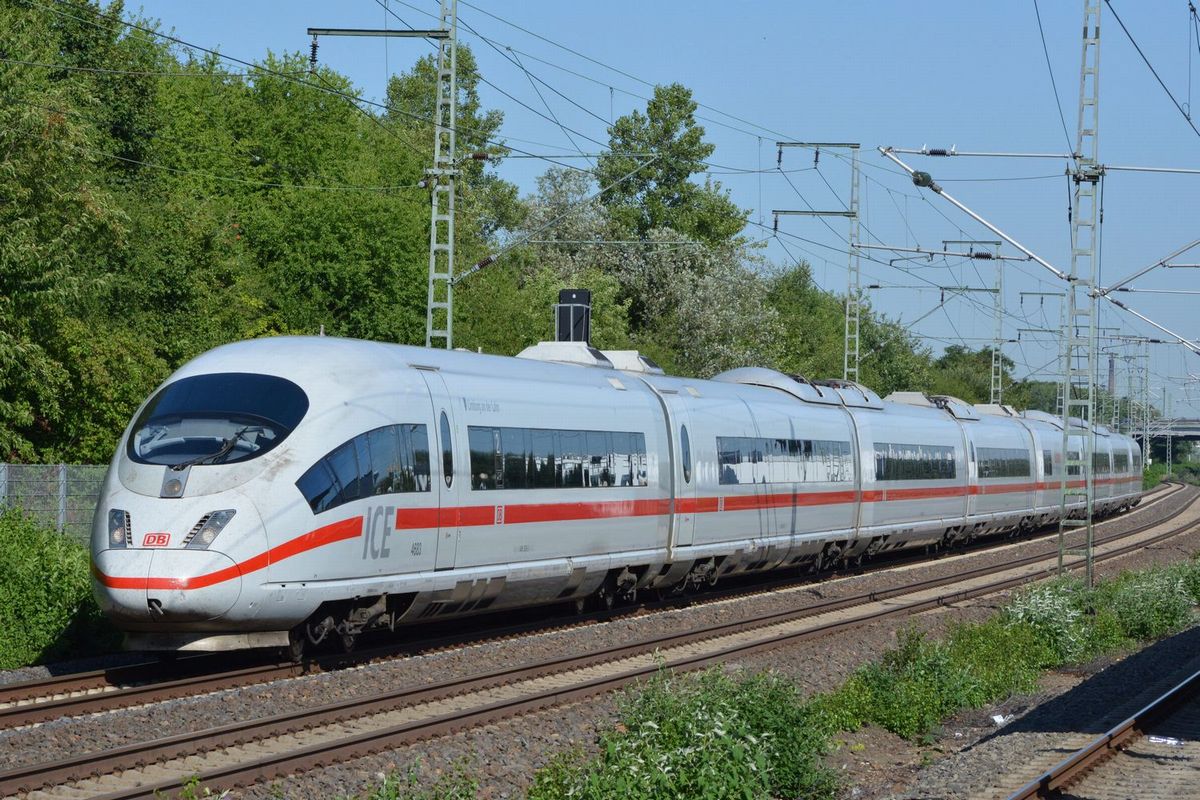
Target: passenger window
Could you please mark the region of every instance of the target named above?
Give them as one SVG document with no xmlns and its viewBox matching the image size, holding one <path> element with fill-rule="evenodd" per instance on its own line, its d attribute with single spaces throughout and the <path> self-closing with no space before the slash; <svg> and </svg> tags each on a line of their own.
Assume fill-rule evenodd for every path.
<svg viewBox="0 0 1200 800">
<path fill-rule="evenodd" d="M 453 478 L 453 456 L 450 424 L 448 420 L 447 414 L 443 411 L 440 416 L 440 431 L 442 444 L 443 468 L 445 485 L 449 488 L 452 484 Z"/>
<path fill-rule="evenodd" d="M 530 488 L 555 488 L 556 461 L 555 432 L 548 430 L 532 430 L 531 435 L 531 464 L 528 479 Z"/>
<path fill-rule="evenodd" d="M 308 502 L 314 514 L 319 513 L 331 507 L 336 494 L 338 485 L 327 465 L 326 460 L 322 459 L 302 476 L 297 482 L 297 486 Z"/>
<path fill-rule="evenodd" d="M 395 426 L 389 426 L 371 431 L 366 436 L 370 449 L 373 478 L 370 494 L 377 495 L 400 491 L 401 477 L 406 470 L 401 457 L 399 434 Z"/>
<path fill-rule="evenodd" d="M 561 488 L 578 488 L 583 486 L 583 464 L 585 443 L 583 433 L 579 431 L 559 431 L 559 456 L 561 468 L 556 485 Z"/>
<path fill-rule="evenodd" d="M 682 463 L 683 474 L 685 483 L 690 483 L 691 473 L 691 459 L 690 442 L 686 426 L 681 426 L 680 431 L 680 439 Z"/>
<path fill-rule="evenodd" d="M 501 451 L 503 459 L 503 472 L 504 488 L 511 489 L 522 489 L 527 487 L 526 477 L 528 465 L 529 449 L 527 431 L 521 428 L 502 428 L 501 433 Z"/>
<path fill-rule="evenodd" d="M 355 444 L 352 440 L 340 446 L 327 457 L 331 469 L 340 489 L 331 505 L 340 505 L 359 498 L 359 475 Z"/>
<path fill-rule="evenodd" d="M 409 424 L 382 427 L 362 434 L 336 448 L 311 467 L 296 483 L 314 513 L 320 513 L 354 500 L 383 494 L 430 491 L 429 452 L 425 425 Z"/>
<path fill-rule="evenodd" d="M 426 425 L 408 425 L 407 430 L 411 449 L 416 491 L 426 492 L 430 490 L 430 452 Z"/>
<path fill-rule="evenodd" d="M 496 489 L 496 458 L 493 429 L 489 428 L 470 427 L 468 436 L 471 464 L 471 481 L 473 489 Z"/>
</svg>

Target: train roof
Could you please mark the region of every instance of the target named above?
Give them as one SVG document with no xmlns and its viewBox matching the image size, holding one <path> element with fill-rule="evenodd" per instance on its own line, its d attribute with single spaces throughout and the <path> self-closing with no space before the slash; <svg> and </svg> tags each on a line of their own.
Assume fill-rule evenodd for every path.
<svg viewBox="0 0 1200 800">
<path fill-rule="evenodd" d="M 172 379 L 217 371 L 249 371 L 299 379 L 357 372 L 367 375 L 389 369 L 421 368 L 457 371 L 469 374 L 498 373 L 510 378 L 578 383 L 583 373 L 594 371 L 599 383 L 615 372 L 641 375 L 654 385 L 697 394 L 704 384 L 733 384 L 775 389 L 808 404 L 882 410 L 888 407 L 920 409 L 961 420 L 981 420 L 981 416 L 1018 419 L 1062 428 L 1061 417 L 1034 410 L 1018 412 L 1010 406 L 981 404 L 974 406 L 951 396 L 896 391 L 882 399 L 871 389 L 852 381 L 811 379 L 761 367 L 745 367 L 725 371 L 707 380 L 666 375 L 656 363 L 636 351 L 604 351 L 579 342 L 544 342 L 526 349 L 517 358 L 457 350 L 445 350 L 330 336 L 276 336 L 230 343 L 201 354 L 177 370 Z M 1094 425 L 1098 436 L 1120 436 L 1102 425 Z M 1087 429 L 1084 420 L 1072 418 L 1072 428 Z"/>
</svg>

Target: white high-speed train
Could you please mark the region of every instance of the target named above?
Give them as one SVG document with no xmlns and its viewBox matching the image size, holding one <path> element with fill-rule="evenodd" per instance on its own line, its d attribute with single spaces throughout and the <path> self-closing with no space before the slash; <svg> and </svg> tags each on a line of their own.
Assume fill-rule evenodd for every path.
<svg viewBox="0 0 1200 800">
<path fill-rule="evenodd" d="M 605 603 L 622 594 L 709 582 L 732 573 L 831 563 L 897 548 L 943 543 L 1050 522 L 1058 517 L 1065 460 L 1061 424 L 1048 415 L 905 392 L 882 399 L 861 385 L 839 381 L 815 382 L 760 368 L 736 369 L 703 381 L 669 376 L 634 352 L 603 353 L 579 343 L 542 343 L 513 358 L 322 337 L 284 337 L 217 347 L 179 369 L 142 405 L 121 440 L 102 488 L 91 541 L 95 595 L 133 648 L 201 650 L 298 645 L 332 637 L 349 647 L 361 631 L 419 620 L 590 597 Z M 1097 513 L 1134 506 L 1141 495 L 1142 456 L 1134 440 L 1097 427 L 1093 464 Z M 1079 452 L 1085 428 L 1070 432 L 1069 449 Z"/>
</svg>

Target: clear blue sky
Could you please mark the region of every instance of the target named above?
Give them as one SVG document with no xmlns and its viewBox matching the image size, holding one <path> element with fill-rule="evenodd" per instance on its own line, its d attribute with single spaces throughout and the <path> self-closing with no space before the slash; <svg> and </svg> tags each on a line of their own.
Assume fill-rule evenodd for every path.
<svg viewBox="0 0 1200 800">
<path fill-rule="evenodd" d="M 810 239 L 771 238 L 772 208 L 838 208 L 848 195 L 847 163 L 823 153 L 818 174 L 809 152 L 788 149 L 776 171 L 776 140 L 862 142 L 865 241 L 937 249 L 945 239 L 996 238 L 943 200 L 915 187 L 874 149 L 878 145 L 948 147 L 976 151 L 1067 152 L 1068 144 L 1059 118 L 1032 0 L 1001 3 L 927 2 L 643 2 L 569 3 L 460 0 L 461 41 L 471 45 L 489 82 L 481 91 L 486 106 L 505 112 L 504 134 L 512 145 L 536 154 L 593 153 L 607 140 L 605 121 L 643 106 L 653 84 L 679 82 L 694 90 L 709 140 L 716 144 L 713 174 L 766 230 L 750 225 L 747 234 L 767 239 L 771 260 L 807 259 L 819 284 L 836 291 L 845 288 L 845 220 L 781 219 L 780 232 Z M 182 38 L 244 59 L 259 59 L 268 51 L 307 51 L 306 27 L 405 27 L 376 0 L 269 2 L 265 0 L 145 0 L 142 11 Z M 1069 269 L 1068 191 L 1063 161 L 971 158 L 935 159 L 912 156 L 909 163 L 932 173 L 945 189 L 1062 270 Z M 1200 139 L 1164 92 L 1105 6 L 1102 10 L 1100 160 L 1109 164 L 1200 168 Z M 1200 176 L 1121 173 L 1106 178 L 1102 284 L 1113 282 L 1200 236 Z M 1200 102 L 1200 52 L 1184 0 L 1115 0 L 1114 7 L 1177 100 Z M 889 288 L 870 292 L 871 304 L 893 317 L 914 325 L 936 351 L 956 341 L 980 348 L 992 334 L 989 294 L 952 298 L 940 309 L 937 289 Z M 368 98 L 381 98 L 387 73 L 401 71 L 432 47 L 420 39 L 322 39 L 321 62 L 349 76 Z M 1039 0 L 1046 42 L 1073 149 L 1079 88 L 1082 0 Z M 902 288 L 925 284 L 991 286 L 994 274 L 990 264 L 949 260 L 899 262 L 909 273 L 886 264 L 895 254 L 873 251 L 883 263 L 863 262 L 863 282 Z M 1058 327 L 1058 301 L 1020 296 L 1020 291 L 1057 291 L 1058 281 L 1038 266 L 1022 262 L 1005 273 L 1005 336 L 1016 339 L 1018 328 Z M 1200 415 L 1200 391 L 1178 380 L 1200 371 L 1200 359 L 1178 347 L 1154 346 L 1152 351 L 1155 392 L 1172 383 L 1173 412 Z M 1122 301 L 1186 337 L 1200 339 L 1196 296 L 1125 294 Z M 1024 334 L 1004 351 L 1018 363 L 1017 374 L 1052 377 L 1056 348 L 1045 335 Z M 386 0 L 388 7 L 410 27 L 435 27 L 438 4 L 430 0 Z M 1146 289 L 1200 289 L 1200 270 L 1160 270 L 1133 284 Z M 513 158 L 500 172 L 530 193 L 546 162 Z M 1101 322 L 1133 334 L 1155 334 L 1149 327 L 1109 306 Z M 586 111 L 541 85 L 541 98 L 527 75 L 500 53 L 510 46 L 525 68 Z M 1200 247 L 1177 260 L 1200 263 Z M 1118 390 L 1125 391 L 1124 371 L 1118 361 Z"/>
</svg>

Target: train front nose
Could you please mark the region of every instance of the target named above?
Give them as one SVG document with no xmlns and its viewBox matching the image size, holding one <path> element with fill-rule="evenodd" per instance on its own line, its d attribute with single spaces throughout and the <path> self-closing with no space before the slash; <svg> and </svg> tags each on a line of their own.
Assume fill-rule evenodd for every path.
<svg viewBox="0 0 1200 800">
<path fill-rule="evenodd" d="M 139 630 L 152 630 L 181 623 L 203 623 L 223 616 L 237 604 L 242 588 L 242 572 L 247 566 L 237 560 L 238 554 L 260 553 L 265 540 L 261 519 L 254 507 L 244 499 L 213 508 L 213 497 L 200 497 L 195 502 L 179 501 L 155 504 L 149 510 L 129 512 L 124 546 L 113 546 L 109 538 L 104 549 L 94 550 L 92 568 L 95 593 L 103 611 L 120 627 Z"/>
</svg>

